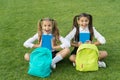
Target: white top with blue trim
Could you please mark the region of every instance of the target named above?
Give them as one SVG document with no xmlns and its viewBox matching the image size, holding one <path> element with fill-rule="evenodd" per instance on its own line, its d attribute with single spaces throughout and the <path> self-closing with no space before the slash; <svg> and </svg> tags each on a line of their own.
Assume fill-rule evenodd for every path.
<svg viewBox="0 0 120 80">
<path fill-rule="evenodd" d="M 33 42 L 37 40 L 38 40 L 38 33 L 35 34 L 35 35 L 24 42 L 23 46 L 25 46 L 27 48 L 32 48 L 34 44 Z M 70 43 L 64 38 L 61 36 L 60 35 L 59 39 L 61 43 L 60 47 L 61 45 L 61 48 L 65 48 L 70 47 Z M 53 35 L 51 34 L 46 34 L 49 35 Z M 44 35 L 45 35 L 45 34 L 44 33 Z"/>
<path fill-rule="evenodd" d="M 94 28 L 96 27 L 93 27 L 93 30 L 95 39 L 97 39 L 101 44 L 105 44 L 106 42 L 105 38 Z M 71 40 L 74 38 L 76 31 L 76 27 L 73 28 L 73 29 L 65 38 L 70 41 Z M 80 33 L 89 33 L 89 31 L 88 27 L 84 28 L 80 27 L 79 29 Z"/>
</svg>

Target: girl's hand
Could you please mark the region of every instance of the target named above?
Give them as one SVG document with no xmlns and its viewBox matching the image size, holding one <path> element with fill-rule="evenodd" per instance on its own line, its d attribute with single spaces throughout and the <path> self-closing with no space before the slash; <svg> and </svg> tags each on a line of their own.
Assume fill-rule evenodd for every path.
<svg viewBox="0 0 120 80">
<path fill-rule="evenodd" d="M 53 46 L 51 47 L 55 50 L 61 49 L 61 46 L 59 45 L 55 46 Z"/>
<path fill-rule="evenodd" d="M 75 47 L 79 47 L 82 43 L 83 42 L 71 42 L 71 46 Z"/>
<path fill-rule="evenodd" d="M 92 44 L 93 43 L 89 40 L 85 42 L 88 44 Z"/>
<path fill-rule="evenodd" d="M 82 43 L 83 42 L 78 42 L 78 48 Z"/>
<path fill-rule="evenodd" d="M 55 50 L 56 50 L 56 46 L 52 46 L 52 49 Z"/>
<path fill-rule="evenodd" d="M 35 48 L 40 47 L 40 44 L 34 44 L 33 48 L 34 47 Z"/>
</svg>

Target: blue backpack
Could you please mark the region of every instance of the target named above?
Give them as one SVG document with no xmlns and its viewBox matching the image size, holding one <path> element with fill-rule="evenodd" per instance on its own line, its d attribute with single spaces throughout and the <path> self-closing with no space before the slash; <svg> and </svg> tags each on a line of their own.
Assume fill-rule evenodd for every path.
<svg viewBox="0 0 120 80">
<path fill-rule="evenodd" d="M 45 77 L 46 77 L 50 76 L 51 70 L 51 65 L 50 67 L 52 60 L 52 54 L 50 50 L 46 48 L 39 47 L 39 48 L 34 49 L 30 55 L 30 59 L 29 66 L 28 74 L 31 75 L 44 78 Z"/>
</svg>

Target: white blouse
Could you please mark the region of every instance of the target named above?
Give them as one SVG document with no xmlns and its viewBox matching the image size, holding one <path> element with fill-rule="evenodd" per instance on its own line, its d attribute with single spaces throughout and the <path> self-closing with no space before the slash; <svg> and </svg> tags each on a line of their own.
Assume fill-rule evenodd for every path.
<svg viewBox="0 0 120 80">
<path fill-rule="evenodd" d="M 93 27 L 93 30 L 95 39 L 97 39 L 101 44 L 105 44 L 106 42 L 105 38 L 94 28 L 96 27 Z M 74 37 L 76 33 L 76 28 L 74 27 L 73 29 L 65 38 L 69 41 L 74 38 Z M 89 33 L 89 31 L 88 27 L 84 28 L 84 29 L 80 27 L 79 29 L 80 33 Z"/>
<path fill-rule="evenodd" d="M 38 40 L 38 33 L 35 34 L 35 35 L 24 42 L 23 46 L 27 48 L 32 48 L 34 44 L 33 42 L 37 40 Z M 61 36 L 60 35 L 59 40 L 60 40 L 62 44 L 61 45 L 60 44 L 61 48 L 65 48 L 70 47 L 70 43 L 64 38 Z"/>
</svg>

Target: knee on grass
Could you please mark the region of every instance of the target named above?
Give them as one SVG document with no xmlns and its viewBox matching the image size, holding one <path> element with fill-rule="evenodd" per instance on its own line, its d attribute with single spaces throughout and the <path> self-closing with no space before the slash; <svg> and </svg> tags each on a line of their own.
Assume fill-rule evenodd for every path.
<svg viewBox="0 0 120 80">
<path fill-rule="evenodd" d="M 24 59 L 27 61 L 29 61 L 30 55 L 31 54 L 27 53 L 24 55 Z"/>
</svg>

